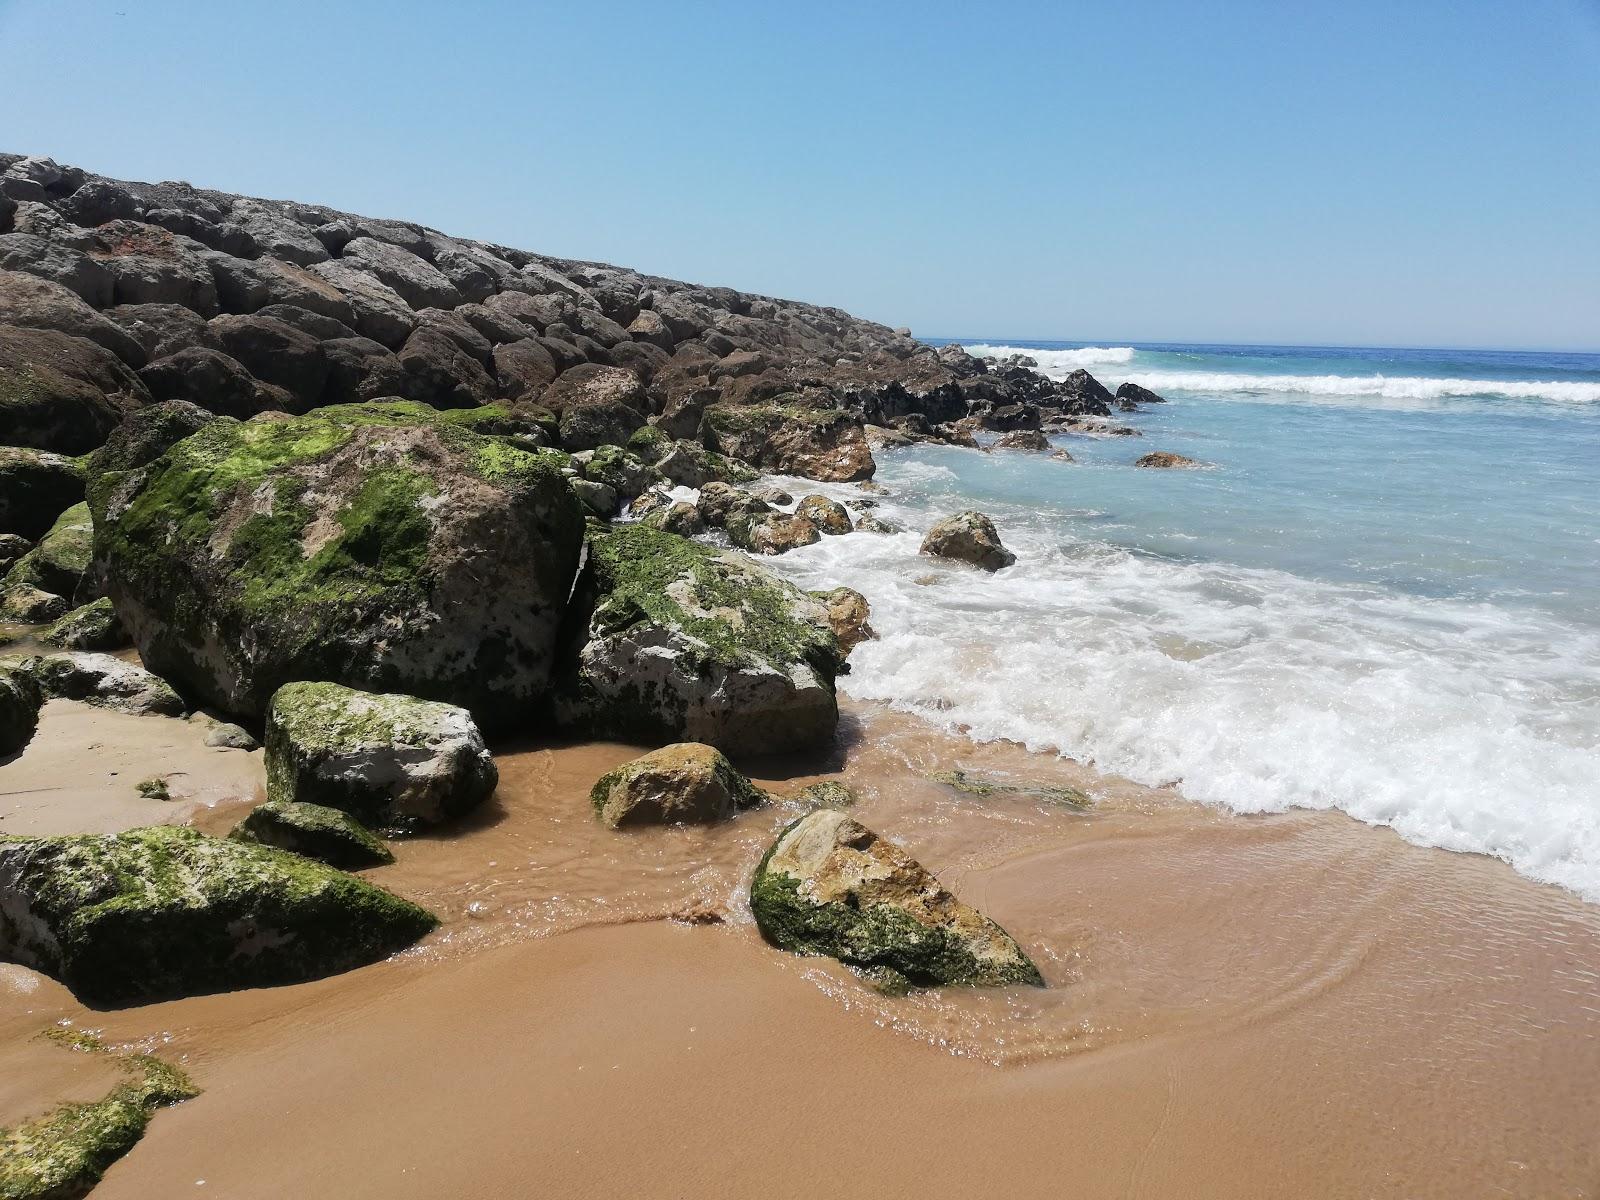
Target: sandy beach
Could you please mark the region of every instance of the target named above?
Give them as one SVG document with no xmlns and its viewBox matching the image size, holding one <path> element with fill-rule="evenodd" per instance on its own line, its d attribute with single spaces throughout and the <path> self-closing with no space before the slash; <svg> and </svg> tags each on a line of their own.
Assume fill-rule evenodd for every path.
<svg viewBox="0 0 1600 1200">
<path fill-rule="evenodd" d="M 862 794 L 857 816 L 900 840 L 959 894 L 1003 922 L 1042 967 L 1049 988 L 880 995 L 834 962 L 782 955 L 762 944 L 742 900 L 751 869 L 775 830 L 796 814 L 780 802 L 723 826 L 610 833 L 593 820 L 586 793 L 595 776 L 638 751 L 620 744 L 544 745 L 502 754 L 498 797 L 461 829 L 395 843 L 399 861 L 369 877 L 441 914 L 444 926 L 414 950 L 371 968 L 320 981 L 99 1013 L 79 1006 L 61 985 L 17 966 L 0 967 L 0 1122 L 96 1094 L 109 1067 L 34 1038 L 62 1022 L 182 1064 L 204 1093 L 156 1118 L 138 1148 L 108 1171 L 99 1196 L 405 1196 L 858 1194 L 952 1196 L 1059 1180 L 1077 1196 L 1591 1196 L 1598 1187 L 1600 914 L 1564 892 L 1525 881 L 1497 861 L 1421 848 L 1333 813 L 1239 818 L 999 743 L 977 747 L 871 705 L 851 705 L 832 772 Z M 101 755 L 117 756 L 128 737 L 181 744 L 187 722 L 115 716 L 58 701 L 25 754 L 0 768 L 0 792 L 21 792 L 91 725 Z M 164 819 L 175 805 L 86 795 L 55 810 L 8 795 L 6 831 L 47 833 Z M 260 754 L 189 748 L 194 778 L 232 779 L 233 795 L 185 806 L 195 825 L 221 832 L 253 803 Z M 973 796 L 927 778 L 954 769 L 1026 790 Z M 771 762 L 746 764 L 779 795 L 811 781 Z M 1049 787 L 1079 789 L 1095 800 L 1084 813 L 1063 805 Z"/>
</svg>

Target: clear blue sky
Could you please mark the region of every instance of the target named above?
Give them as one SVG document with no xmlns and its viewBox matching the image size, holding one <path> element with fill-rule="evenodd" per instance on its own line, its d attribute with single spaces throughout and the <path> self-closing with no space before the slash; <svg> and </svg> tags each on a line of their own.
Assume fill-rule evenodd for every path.
<svg viewBox="0 0 1600 1200">
<path fill-rule="evenodd" d="M 489 3 L 0 0 L 0 60 L 6 65 L 0 145 L 135 179 L 178 178 L 227 190 L 316 201 L 551 253 L 618 262 L 652 272 L 832 304 L 928 335 L 1600 348 L 1600 0 L 1085 3 Z"/>
</svg>

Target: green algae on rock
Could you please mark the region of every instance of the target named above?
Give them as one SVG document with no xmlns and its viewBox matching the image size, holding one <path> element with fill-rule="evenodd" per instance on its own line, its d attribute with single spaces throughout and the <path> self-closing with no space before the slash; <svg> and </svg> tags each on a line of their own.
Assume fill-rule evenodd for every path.
<svg viewBox="0 0 1600 1200">
<path fill-rule="evenodd" d="M 190 829 L 156 825 L 119 834 L 0 839 L 0 960 L 21 963 L 58 979 L 86 1004 L 112 1007 L 225 990 L 301 982 L 372 963 L 412 944 L 437 925 L 432 914 L 363 880 L 285 851 L 207 836 Z"/>
<path fill-rule="evenodd" d="M 551 457 L 474 430 L 422 404 L 395 402 L 327 407 L 301 417 L 210 423 L 137 472 L 108 472 L 95 483 L 96 556 L 117 611 L 147 665 L 226 712 L 260 716 L 276 688 L 294 680 L 325 679 L 377 690 L 403 691 L 468 706 L 486 721 L 509 721 L 546 694 L 560 616 L 576 569 L 582 537 L 581 508 Z"/>
<path fill-rule="evenodd" d="M 751 907 L 762 934 L 774 946 L 797 953 L 828 956 L 868 972 L 890 972 L 919 987 L 949 984 L 1044 986 L 1038 968 L 999 925 L 958 900 L 935 877 L 902 850 L 839 811 L 822 808 L 788 825 L 762 859 L 751 886 Z"/>
<path fill-rule="evenodd" d="M 930 779 L 967 794 L 982 797 L 1005 794 L 1028 797 L 1076 809 L 1088 808 L 1094 802 L 1085 792 L 1067 786 L 1015 781 L 970 773 L 961 769 L 931 773 Z"/>
<path fill-rule="evenodd" d="M 838 718 L 833 682 L 843 658 L 821 606 L 810 596 L 739 556 L 636 524 L 593 529 L 587 563 L 574 596 L 570 625 L 576 652 L 556 704 L 561 721 L 599 734 L 657 741 L 698 740 L 730 753 L 769 753 L 816 746 L 831 740 Z"/>
<path fill-rule="evenodd" d="M 7 1200 L 70 1200 L 87 1194 L 100 1180 L 107 1168 L 134 1147 L 157 1110 L 195 1097 L 200 1093 L 183 1071 L 151 1055 L 116 1053 L 93 1035 L 56 1027 L 41 1035 L 74 1052 L 110 1056 L 128 1078 L 98 1102 L 61 1104 L 45 1116 L 0 1130 L 0 1196 Z"/>
<path fill-rule="evenodd" d="M 267 712 L 265 765 L 269 800 L 303 802 L 339 809 L 378 829 L 400 832 L 442 823 L 471 809 L 491 795 L 498 782 L 498 771 L 471 716 L 464 708 L 403 695 L 370 693 L 328 683 L 297 683 L 284 686 L 273 696 Z"/>
<path fill-rule="evenodd" d="M 102 597 L 69 612 L 40 633 L 39 640 L 46 645 L 67 650 L 102 651 L 114 649 L 125 644 L 127 638 L 109 598 Z"/>
<path fill-rule="evenodd" d="M 229 838 L 249 843 L 272 846 L 324 862 L 334 867 L 349 870 L 393 863 L 393 855 L 384 843 L 346 812 L 322 805 L 290 801 L 269 801 L 253 810 L 229 834 Z"/>
<path fill-rule="evenodd" d="M 90 566 L 92 556 L 93 528 L 88 506 L 80 502 L 63 512 L 36 545 L 14 563 L 0 582 L 0 592 L 9 598 L 12 593 L 31 588 L 61 597 L 69 608 Z"/>
<path fill-rule="evenodd" d="M 790 798 L 790 803 L 810 808 L 843 810 L 853 807 L 859 802 L 856 793 L 848 786 L 836 780 L 823 780 L 807 786 Z"/>
<path fill-rule="evenodd" d="M 220 416 L 186 400 L 167 400 L 144 407 L 129 415 L 112 432 L 104 444 L 86 458 L 87 477 L 92 481 L 107 473 L 131 470 L 151 463 L 173 445 L 210 424 L 218 422 L 233 422 L 234 418 Z"/>
<path fill-rule="evenodd" d="M 635 824 L 709 823 L 729 818 L 739 810 L 760 805 L 767 796 L 734 767 L 718 749 L 701 743 L 676 743 L 629 761 L 598 779 L 591 792 L 591 802 L 597 816 L 612 829 Z"/>
</svg>

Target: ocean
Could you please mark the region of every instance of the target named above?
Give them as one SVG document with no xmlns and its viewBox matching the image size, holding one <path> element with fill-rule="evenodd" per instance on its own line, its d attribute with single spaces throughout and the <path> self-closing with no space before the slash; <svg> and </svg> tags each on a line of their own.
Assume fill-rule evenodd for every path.
<svg viewBox="0 0 1600 1200">
<path fill-rule="evenodd" d="M 1037 453 L 926 446 L 879 451 L 880 515 L 905 525 L 905 534 L 833 537 L 770 562 L 808 588 L 850 584 L 870 597 L 878 639 L 858 647 L 840 687 L 980 740 L 1008 739 L 1243 813 L 1331 807 L 1429 846 L 1495 855 L 1525 874 L 1600 902 L 1600 354 L 975 341 L 962 343 L 976 355 L 1028 354 L 1056 378 L 1083 366 L 1110 388 L 1132 379 L 1171 401 L 1124 417 L 1142 437 L 1052 436 L 1075 463 Z M 970 506 L 990 514 L 1019 563 L 993 577 L 918 557 L 920 533 L 940 515 Z M 1134 459 L 1156 449 L 1177 451 L 1205 464 L 1194 470 L 1137 470 Z M 792 485 L 846 497 L 855 489 Z"/>
</svg>

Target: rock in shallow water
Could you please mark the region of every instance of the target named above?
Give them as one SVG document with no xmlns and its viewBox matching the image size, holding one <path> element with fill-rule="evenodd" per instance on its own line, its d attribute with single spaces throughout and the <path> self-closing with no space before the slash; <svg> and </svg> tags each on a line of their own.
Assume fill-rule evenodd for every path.
<svg viewBox="0 0 1600 1200">
<path fill-rule="evenodd" d="M 229 834 L 231 840 L 276 847 L 347 870 L 393 863 L 393 855 L 381 841 L 345 811 L 320 805 L 300 802 L 270 801 L 251 811 Z"/>
<path fill-rule="evenodd" d="M 1174 452 L 1157 451 L 1148 453 L 1137 460 L 1134 465 L 1141 468 L 1170 469 L 1193 468 L 1200 465 L 1196 460 Z"/>
<path fill-rule="evenodd" d="M 678 743 L 661 748 L 622 765 L 598 779 L 591 792 L 591 802 L 598 817 L 612 829 L 639 824 L 709 823 L 729 818 L 741 809 L 761 804 L 766 795 L 733 767 L 726 757 L 712 746 L 699 743 Z"/>
<path fill-rule="evenodd" d="M 915 986 L 1045 984 L 1036 966 L 999 925 L 961 902 L 904 851 L 838 811 L 824 808 L 788 825 L 764 857 L 751 884 L 751 908 L 764 938 L 780 948 L 798 953 L 829 956 L 865 971 L 890 974 Z"/>
<path fill-rule="evenodd" d="M 413 943 L 438 923 L 430 913 L 362 880 L 281 850 L 210 837 L 188 829 L 157 825 L 116 835 L 7 839 L 0 848 L 0 959 L 30 966 L 62 981 L 86 1004 L 111 1007 L 237 988 L 277 985 L 313 979 L 373 962 Z"/>
<path fill-rule="evenodd" d="M 475 807 L 494 792 L 499 774 L 469 713 L 463 708 L 401 695 L 368 693 L 328 683 L 287 684 L 274 695 L 268 710 L 265 742 L 268 797 L 272 800 L 305 802 L 340 809 L 377 828 L 402 832 L 443 823 Z"/>
<path fill-rule="evenodd" d="M 921 546 L 919 553 L 962 561 L 991 572 L 1012 565 L 1017 558 L 1003 546 L 992 521 L 984 514 L 969 509 L 940 520 L 930 529 Z"/>
</svg>

